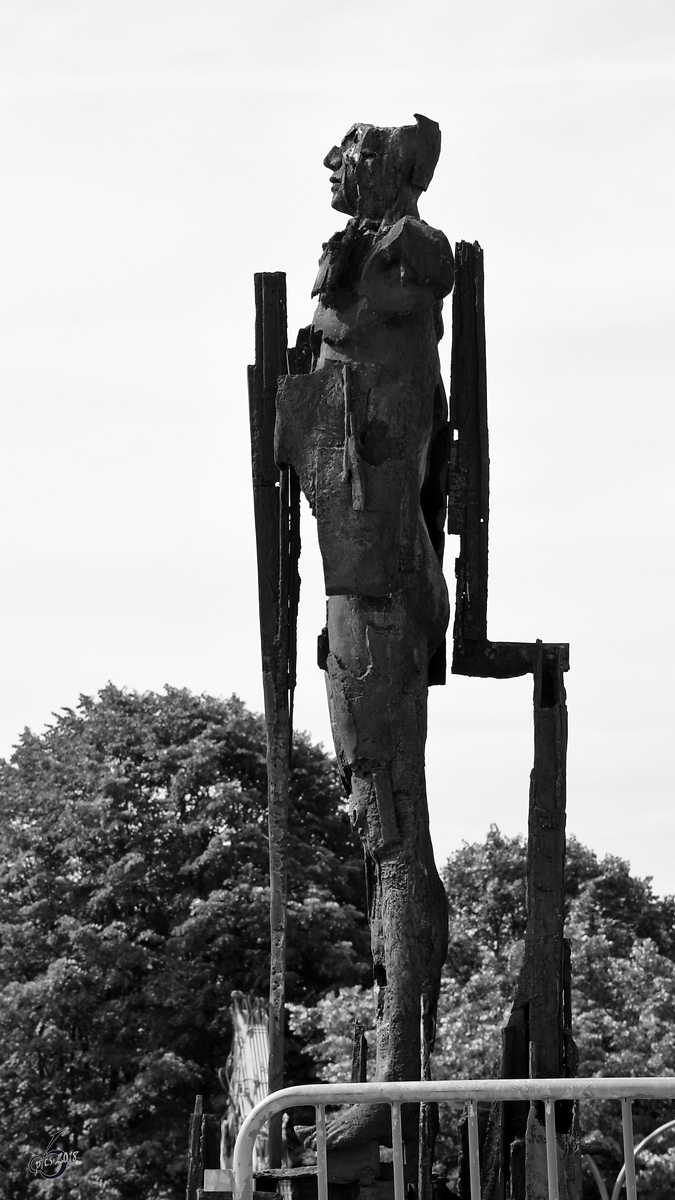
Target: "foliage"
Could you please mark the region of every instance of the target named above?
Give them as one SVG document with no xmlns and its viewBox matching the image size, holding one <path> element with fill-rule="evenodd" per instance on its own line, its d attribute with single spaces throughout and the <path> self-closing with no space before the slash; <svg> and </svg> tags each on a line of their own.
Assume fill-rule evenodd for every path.
<svg viewBox="0 0 675 1200">
<path fill-rule="evenodd" d="M 363 1026 L 367 1040 L 374 1030 L 374 1012 L 372 990 L 355 985 L 331 991 L 312 1005 L 301 1004 L 289 1005 L 289 1028 L 305 1048 L 306 1052 L 314 1061 L 316 1078 L 322 1082 L 331 1083 L 349 1082 L 351 1078 L 351 1066 L 355 1020 Z M 374 1051 L 374 1038 L 370 1038 L 369 1050 Z"/>
<path fill-rule="evenodd" d="M 10 763 L 0 764 L 0 1112 L 0 1192 L 11 1200 L 38 1194 L 84 1200 L 126 1200 L 141 1192 L 152 1200 L 170 1200 L 182 1193 L 188 1116 L 196 1090 L 213 1109 L 223 1102 L 216 1078 L 229 1050 L 229 993 L 265 989 L 269 964 L 264 724 L 236 699 L 220 701 L 169 688 L 163 695 L 127 693 L 111 686 L 60 715 L 41 738 L 26 732 Z M 361 858 L 337 792 L 331 760 L 301 736 L 293 749 L 288 982 L 294 1081 L 309 1067 L 323 1080 L 348 1079 L 354 1016 L 372 1029 L 372 996 L 364 987 L 369 961 Z M 622 860 L 598 857 L 571 838 L 567 863 L 567 932 L 572 942 L 575 1034 L 581 1057 L 580 1074 L 675 1074 L 675 901 L 653 896 L 649 880 L 636 879 Z M 450 913 L 450 949 L 442 983 L 434 1071 L 435 1077 L 485 1077 L 498 1074 L 502 1037 L 521 965 L 525 924 L 525 843 L 492 829 L 483 845 L 466 845 L 449 860 L 445 874 Z M 587 1105 L 581 1114 L 585 1136 L 603 1148 L 598 1162 L 609 1180 L 618 1170 L 618 1113 Z M 672 1194 L 675 1156 L 665 1136 L 641 1158 L 640 1179 L 652 1200 Z M 82 1161 L 54 1181 L 31 1180 L 27 1163 L 62 1128 L 60 1147 L 78 1151 Z M 643 1136 L 672 1114 L 664 1105 L 635 1106 L 636 1135 Z"/>
<path fill-rule="evenodd" d="M 9 1200 L 36 1194 L 69 1195 L 76 1200 L 177 1197 L 183 1193 L 189 1115 L 197 1090 L 205 1094 L 205 1107 L 222 1105 L 216 1069 L 224 1065 L 230 1042 L 229 1000 L 232 989 L 266 992 L 269 963 L 265 747 L 264 724 L 235 698 L 225 702 L 167 687 L 165 694 L 131 694 L 110 685 L 95 698 L 82 697 L 76 710 L 64 711 L 42 737 L 26 732 L 9 763 L 0 764 L 0 1095 L 0 1142 L 4 1150 L 0 1184 Z M 363 980 L 368 953 L 361 855 L 338 794 L 332 762 L 304 737 L 297 737 L 293 753 L 289 880 L 288 996 L 293 1001 L 314 1001 L 333 983 L 352 985 Z M 81 1161 L 52 1183 L 29 1181 L 28 1159 L 44 1150 L 53 1132 L 66 1128 L 58 1148 L 79 1151 Z"/>
<path fill-rule="evenodd" d="M 656 1153 L 652 1150 L 646 1149 L 639 1157 L 638 1161 L 640 1169 L 637 1178 L 640 1196 L 646 1197 L 650 1200 L 672 1200 L 673 1192 L 673 1181 L 675 1177 L 675 1147 L 671 1146 L 662 1153 Z"/>
<path fill-rule="evenodd" d="M 610 855 L 602 860 L 571 836 L 567 846 L 566 877 L 566 933 L 572 947 L 573 1025 L 580 1056 L 579 1075 L 670 1075 L 675 1073 L 675 960 L 673 897 L 654 897 L 649 879 L 634 878 L 627 863 Z M 439 1006 L 438 1045 L 434 1066 L 438 1077 L 487 1077 L 500 1074 L 501 1030 L 509 1014 L 522 957 L 525 926 L 525 879 L 526 845 L 522 838 L 506 838 L 494 826 L 482 845 L 466 845 L 448 860 L 445 876 L 450 908 L 450 947 Z M 589 1143 L 602 1144 L 599 1166 L 612 1181 L 621 1165 L 619 1105 L 582 1105 L 582 1132 Z M 636 1135 L 642 1137 L 675 1114 L 671 1105 L 645 1103 L 633 1106 Z M 670 1175 L 670 1195 L 675 1179 Z"/>
<path fill-rule="evenodd" d="M 580 1075 L 669 1075 L 675 1073 L 675 959 L 673 898 L 654 897 L 649 881 L 632 877 L 628 864 L 610 855 L 602 860 L 572 837 L 568 841 L 566 874 L 567 932 L 572 944 L 574 1035 L 580 1051 Z M 465 845 L 449 859 L 444 875 L 449 904 L 449 953 L 443 973 L 433 1067 L 434 1078 L 484 1078 L 500 1076 L 501 1031 L 509 1016 L 522 960 L 526 913 L 525 898 L 526 843 L 522 837 L 507 838 L 493 826 L 483 844 Z M 296 1021 L 324 1079 L 345 1078 L 350 1058 L 349 1013 L 369 1010 L 370 993 L 352 989 L 325 999 Z M 613 1181 L 622 1162 L 619 1105 L 584 1105 L 580 1117 L 586 1142 L 600 1148 L 598 1166 Z M 668 1134 L 638 1161 L 645 1196 L 658 1200 L 675 1192 L 674 1155 L 666 1152 Z M 639 1139 L 675 1114 L 672 1105 L 642 1103 L 634 1106 L 635 1133 Z M 455 1114 L 446 1114 L 437 1149 L 448 1164 L 456 1153 Z"/>
</svg>

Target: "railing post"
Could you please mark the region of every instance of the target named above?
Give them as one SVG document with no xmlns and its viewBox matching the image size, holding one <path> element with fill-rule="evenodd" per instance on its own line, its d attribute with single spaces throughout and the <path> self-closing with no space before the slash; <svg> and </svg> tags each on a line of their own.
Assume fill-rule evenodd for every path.
<svg viewBox="0 0 675 1200">
<path fill-rule="evenodd" d="M 635 1169 L 633 1129 L 632 1118 L 632 1101 L 627 1098 L 621 1100 L 622 1110 L 622 1119 L 624 1150 L 626 1194 L 627 1200 L 637 1200 L 637 1195 Z"/>
<path fill-rule="evenodd" d="M 328 1196 L 327 1175 L 327 1150 L 325 1105 L 319 1104 L 315 1105 L 316 1116 L 317 1167 L 317 1178 L 318 1200 L 327 1200 Z"/>
<path fill-rule="evenodd" d="M 397 1102 L 392 1102 L 391 1107 L 392 1138 L 394 1178 L 394 1200 L 404 1200 L 405 1195 L 402 1132 L 401 1104 Z"/>
<path fill-rule="evenodd" d="M 481 1200 L 479 1144 L 478 1137 L 477 1103 L 474 1098 L 468 1101 L 468 1134 L 469 1154 L 470 1188 L 471 1200 Z"/>
<path fill-rule="evenodd" d="M 555 1101 L 551 1099 L 545 1099 L 545 1128 L 549 1200 L 559 1200 L 559 1189 L 557 1155 L 557 1145 L 555 1119 Z"/>
</svg>

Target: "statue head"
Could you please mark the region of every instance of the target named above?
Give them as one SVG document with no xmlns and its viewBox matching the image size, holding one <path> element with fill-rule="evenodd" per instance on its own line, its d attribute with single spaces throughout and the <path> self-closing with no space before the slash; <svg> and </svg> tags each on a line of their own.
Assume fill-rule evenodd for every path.
<svg viewBox="0 0 675 1200">
<path fill-rule="evenodd" d="M 404 215 L 417 216 L 417 201 L 420 193 L 428 187 L 440 154 L 441 136 L 438 123 L 415 113 L 416 125 L 397 127 L 381 127 L 360 123 L 352 126 L 339 146 L 334 146 L 324 160 L 324 165 L 331 170 L 332 207 L 349 215 L 379 220 L 386 218 L 395 220 Z"/>
</svg>

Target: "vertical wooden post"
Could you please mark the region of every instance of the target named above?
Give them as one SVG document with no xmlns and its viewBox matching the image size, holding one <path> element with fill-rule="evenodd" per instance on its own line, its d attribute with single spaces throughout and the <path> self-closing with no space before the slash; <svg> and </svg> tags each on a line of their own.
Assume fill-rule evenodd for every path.
<svg viewBox="0 0 675 1200">
<path fill-rule="evenodd" d="M 554 1078 L 576 1074 L 576 1048 L 571 1036 L 569 948 L 564 943 L 564 875 L 565 853 L 567 713 L 561 654 L 536 642 L 534 664 L 534 762 L 530 783 L 527 862 L 527 919 L 523 966 L 512 1012 L 504 1032 L 502 1074 L 506 1078 Z M 536 1160 L 544 1152 L 533 1133 L 529 1103 L 512 1102 L 493 1106 L 486 1143 L 483 1189 L 486 1200 L 501 1200 L 507 1194 L 516 1200 L 535 1194 L 532 1179 L 544 1177 L 542 1164 Z M 556 1103 L 555 1117 L 558 1134 L 564 1136 L 565 1176 L 561 1184 L 565 1197 L 572 1198 L 579 1161 L 579 1149 L 573 1131 L 574 1111 L 572 1103 L 563 1101 Z M 544 1123 L 543 1105 L 536 1106 L 540 1125 Z"/>
<path fill-rule="evenodd" d="M 292 696 L 295 679 L 295 621 L 299 584 L 297 565 L 299 550 L 299 489 L 293 473 L 288 467 L 280 471 L 274 460 L 275 403 L 278 377 L 287 372 L 286 284 L 283 272 L 255 274 L 256 322 L 256 363 L 249 370 L 249 397 L 264 700 L 267 736 L 268 815 L 270 876 L 270 919 L 271 941 L 269 1035 L 269 1092 L 284 1087 L 284 1027 L 287 879 L 288 806 L 292 727 Z M 269 1145 L 270 1168 L 281 1166 L 281 1115 L 270 1120 Z"/>
<path fill-rule="evenodd" d="M 367 1062 L 368 1044 L 365 1035 L 365 1030 L 364 1025 L 355 1018 L 354 1023 L 352 1051 L 351 1082 L 358 1083 L 366 1082 L 367 1076 Z"/>
<path fill-rule="evenodd" d="M 563 993 L 564 864 L 565 856 L 567 714 L 562 671 L 557 655 L 543 653 L 542 643 L 538 641 L 534 677 L 534 761 L 530 785 L 527 868 L 527 920 L 524 969 L 527 973 L 529 1012 L 530 1071 L 532 1078 L 550 1078 L 564 1075 Z"/>
<path fill-rule="evenodd" d="M 460 554 L 456 561 L 457 588 L 453 642 L 455 655 L 459 660 L 467 651 L 466 642 L 476 642 L 481 649 L 487 638 L 489 471 L 483 253 L 478 243 L 459 242 L 455 249 L 455 286 L 453 296 L 453 338 L 450 401 L 448 532 L 461 536 Z"/>
<path fill-rule="evenodd" d="M 203 1106 L 203 1100 L 201 1095 L 197 1095 L 195 1099 L 195 1107 L 190 1119 L 188 1155 L 186 1200 L 197 1200 L 197 1192 L 203 1185 L 203 1164 L 200 1153 L 201 1145 L 201 1129 Z"/>
<path fill-rule="evenodd" d="M 452 673 L 505 679 L 532 671 L 534 675 L 534 764 L 530 784 L 527 873 L 527 924 L 524 961 L 514 1006 L 504 1034 L 502 1072 L 504 1078 L 573 1076 L 576 1069 L 576 1050 L 571 1036 L 569 953 L 565 959 L 564 939 L 565 786 L 567 725 L 563 672 L 569 667 L 567 644 L 491 642 L 487 636 L 489 481 L 483 257 L 480 245 L 463 242 L 456 245 L 450 419 L 448 531 L 460 536 L 460 552 L 456 564 L 457 583 Z M 522 1200 L 534 1190 L 536 1138 L 531 1134 L 529 1103 L 493 1104 L 484 1144 L 482 1180 L 485 1200 Z M 566 1174 L 564 1187 L 577 1188 L 578 1142 L 575 1138 L 573 1105 L 560 1101 L 555 1110 L 557 1133 L 565 1136 Z"/>
<path fill-rule="evenodd" d="M 218 1169 L 220 1165 L 221 1118 L 214 1114 L 203 1114 L 201 1123 L 200 1144 L 200 1153 L 202 1172 L 208 1169 Z M 200 1182 L 200 1187 L 204 1186 Z"/>
</svg>

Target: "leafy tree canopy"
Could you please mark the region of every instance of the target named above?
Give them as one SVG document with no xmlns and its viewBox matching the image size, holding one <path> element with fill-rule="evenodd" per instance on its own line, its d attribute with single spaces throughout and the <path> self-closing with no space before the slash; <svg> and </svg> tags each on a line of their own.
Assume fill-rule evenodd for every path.
<svg viewBox="0 0 675 1200">
<path fill-rule="evenodd" d="M 82 697 L 76 709 L 64 711 L 41 737 L 26 731 L 10 762 L 0 764 L 0 1095 L 0 1189 L 12 1200 L 32 1194 L 69 1195 L 77 1200 L 176 1197 L 183 1194 L 189 1113 L 198 1090 L 212 1109 L 223 1103 L 216 1072 L 225 1063 L 230 1041 L 229 1001 L 232 990 L 267 992 L 269 955 L 265 726 L 235 696 L 226 702 L 167 687 L 164 694 L 126 692 L 109 684 L 96 698 Z M 288 997 L 311 1003 L 333 985 L 352 986 L 367 979 L 369 958 L 361 851 L 348 826 L 330 758 L 301 735 L 294 740 L 289 855 Z M 29 1181 L 28 1163 L 61 1128 L 67 1130 L 57 1149 L 78 1150 L 83 1165 L 71 1167 L 53 1183 Z"/>
<path fill-rule="evenodd" d="M 566 935 L 571 941 L 573 1033 L 580 1052 L 580 1076 L 675 1075 L 675 899 L 654 896 L 650 880 L 634 877 L 627 862 L 611 855 L 601 859 L 571 836 L 566 846 Z M 521 838 L 506 838 L 493 826 L 483 844 L 466 845 L 449 860 L 445 873 L 450 915 L 450 949 L 446 966 L 439 1017 L 437 1068 L 439 1077 L 486 1077 L 500 1074 L 501 1030 L 509 1015 L 522 959 L 526 915 L 525 904 L 526 842 Z M 594 1150 L 597 1163 L 612 1184 L 622 1162 L 619 1103 L 612 1105 L 582 1105 L 580 1116 L 586 1147 Z M 675 1192 L 672 1160 L 657 1156 L 641 1160 L 651 1200 L 664 1200 Z M 675 1106 L 643 1103 L 633 1106 L 636 1135 L 641 1138 L 675 1115 Z M 595 1197 L 598 1189 L 588 1181 L 587 1194 Z M 655 1149 L 666 1151 L 667 1139 Z"/>
<path fill-rule="evenodd" d="M 85 1200 L 126 1200 L 137 1194 L 168 1200 L 183 1194 L 188 1113 L 198 1089 L 213 1110 L 224 1100 L 216 1079 L 230 1046 L 230 991 L 265 991 L 269 971 L 265 743 L 263 722 L 235 698 L 223 701 L 168 688 L 163 695 L 128 693 L 110 685 L 94 698 L 84 697 L 39 738 L 26 731 L 10 763 L 0 763 L 0 1139 L 0 1193 L 13 1200 L 39 1193 Z M 675 900 L 653 896 L 649 880 L 636 879 L 621 859 L 597 856 L 570 838 L 567 861 L 567 933 L 572 943 L 574 1031 L 580 1050 L 580 1074 L 675 1074 Z M 293 748 L 288 987 L 292 1026 L 323 1079 L 346 1077 L 353 1015 L 368 1024 L 369 937 L 364 912 L 362 857 L 344 813 L 331 760 L 301 736 Z M 513 1001 L 525 931 L 525 842 L 492 829 L 483 844 L 466 845 L 449 860 L 445 873 L 450 915 L 450 949 L 443 979 L 434 1072 L 437 1077 L 484 1077 L 498 1075 L 502 1029 Z M 610 1181 L 619 1164 L 619 1114 L 587 1105 L 582 1114 L 583 1131 L 601 1149 L 598 1160 Z M 28 1162 L 62 1128 L 60 1148 L 78 1151 L 83 1162 L 52 1182 L 31 1180 Z M 674 1152 L 663 1142 L 643 1159 L 643 1180 L 652 1200 L 673 1195 Z M 661 1106 L 641 1105 L 636 1111 L 636 1133 L 643 1135 L 672 1114 Z M 300 1082 L 303 1062 L 296 1056 L 292 1070 Z"/>
<path fill-rule="evenodd" d="M 627 862 L 609 855 L 602 860 L 572 837 L 568 840 L 566 873 L 567 927 L 572 949 L 573 1029 L 580 1052 L 580 1075 L 675 1075 L 675 900 L 654 896 L 649 880 L 632 877 Z M 433 1068 L 434 1078 L 499 1078 L 502 1031 L 511 1010 L 522 960 L 526 919 L 525 894 L 526 844 L 522 837 L 507 838 L 494 826 L 483 843 L 465 845 L 449 859 L 444 873 L 449 909 L 450 946 L 442 982 Z M 292 1024 L 308 1041 L 322 1079 L 342 1079 L 348 1070 L 350 1014 L 368 1025 L 372 1009 L 367 992 L 356 986 L 292 1012 Z M 592 1150 L 611 1187 L 622 1161 L 619 1102 L 614 1105 L 583 1105 L 580 1116 L 586 1147 Z M 652 1200 L 665 1200 L 675 1194 L 675 1151 L 664 1137 L 641 1161 L 644 1192 Z M 638 1138 L 675 1115 L 675 1105 L 635 1104 L 634 1121 Z M 456 1155 L 455 1116 L 446 1112 L 436 1151 L 450 1165 Z M 597 1196 L 597 1187 L 589 1181 L 584 1195 Z"/>
</svg>

